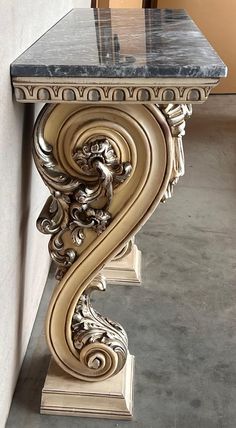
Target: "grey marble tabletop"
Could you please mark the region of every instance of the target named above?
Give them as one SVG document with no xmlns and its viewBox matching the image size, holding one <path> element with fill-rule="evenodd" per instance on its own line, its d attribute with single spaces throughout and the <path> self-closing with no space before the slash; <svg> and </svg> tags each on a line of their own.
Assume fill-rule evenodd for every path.
<svg viewBox="0 0 236 428">
<path fill-rule="evenodd" d="M 16 77 L 92 77 L 145 78 L 172 77 L 217 78 L 226 76 L 227 70 L 224 64 L 198 28 L 184 10 L 158 9 L 73 9 L 11 64 L 11 76 Z"/>
</svg>

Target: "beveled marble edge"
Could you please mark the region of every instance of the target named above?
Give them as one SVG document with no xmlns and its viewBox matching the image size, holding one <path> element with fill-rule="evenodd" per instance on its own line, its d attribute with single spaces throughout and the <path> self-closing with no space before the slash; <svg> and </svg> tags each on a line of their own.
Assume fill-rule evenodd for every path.
<svg viewBox="0 0 236 428">
<path fill-rule="evenodd" d="M 160 78 L 156 79 L 150 78 L 135 78 L 131 79 L 113 78 L 108 79 L 80 78 L 59 78 L 13 77 L 12 81 L 16 100 L 22 103 L 34 103 L 38 102 L 57 103 L 79 102 L 88 103 L 94 102 L 101 103 L 125 103 L 165 103 L 170 102 L 174 104 L 187 103 L 203 103 L 207 98 L 212 88 L 218 84 L 219 79 L 204 78 Z"/>
<path fill-rule="evenodd" d="M 121 78 L 218 78 L 226 76 L 227 70 L 225 65 L 188 14 L 183 9 L 103 9 L 73 9 L 16 59 L 11 65 L 11 77 L 62 77 Z"/>
<path fill-rule="evenodd" d="M 119 74 L 119 78 L 151 78 L 156 75 L 162 76 L 166 78 L 220 78 L 227 77 L 228 70 L 224 63 L 218 64 L 213 64 L 209 66 L 188 65 L 180 66 L 178 65 L 170 67 L 170 65 L 154 66 L 143 66 L 129 67 L 127 66 L 123 69 L 119 66 L 114 65 L 111 67 L 100 66 L 97 70 L 94 66 L 84 65 L 79 67 L 75 65 L 63 65 L 23 64 L 17 64 L 15 60 L 10 66 L 10 73 L 13 78 L 18 76 L 24 78 L 29 74 L 32 76 L 40 78 L 44 76 L 47 78 L 51 77 L 58 78 L 60 77 L 65 78 L 74 76 L 75 77 L 82 78 L 88 76 L 92 78 L 116 78 Z"/>
</svg>

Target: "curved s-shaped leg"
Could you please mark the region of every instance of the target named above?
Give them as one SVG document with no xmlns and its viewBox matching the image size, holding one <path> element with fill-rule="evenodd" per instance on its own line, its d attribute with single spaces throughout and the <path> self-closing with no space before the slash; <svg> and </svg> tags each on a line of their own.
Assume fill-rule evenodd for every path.
<svg viewBox="0 0 236 428">
<path fill-rule="evenodd" d="M 173 174 L 176 144 L 168 119 L 168 112 L 153 105 L 97 105 L 57 104 L 43 109 L 36 123 L 34 137 L 34 156 L 37 167 L 51 194 L 37 222 L 40 231 L 52 234 L 49 246 L 51 256 L 58 266 L 57 277 L 60 281 L 55 290 L 49 306 L 47 318 L 47 340 L 54 359 L 66 372 L 79 379 L 90 381 L 98 381 L 106 379 L 119 372 L 125 363 L 128 351 L 126 333 L 120 325 L 103 317 L 92 308 L 89 295 L 93 289 L 105 290 L 105 280 L 98 275 L 105 264 L 121 250 L 148 218 L 160 201 L 164 198 Z"/>
</svg>

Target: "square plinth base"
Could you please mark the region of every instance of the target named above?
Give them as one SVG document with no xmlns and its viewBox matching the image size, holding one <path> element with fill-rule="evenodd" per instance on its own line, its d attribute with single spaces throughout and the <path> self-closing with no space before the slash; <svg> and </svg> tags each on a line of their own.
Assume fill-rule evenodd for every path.
<svg viewBox="0 0 236 428">
<path fill-rule="evenodd" d="M 108 283 L 115 284 L 136 285 L 140 285 L 141 281 L 141 251 L 134 245 L 130 253 L 123 257 L 119 259 L 110 261 L 104 268 L 102 272 L 106 279 Z"/>
<path fill-rule="evenodd" d="M 48 372 L 42 392 L 40 413 L 45 414 L 50 414 L 100 418 L 132 420 L 133 400 L 133 383 L 134 357 L 129 354 L 125 367 L 115 376 L 107 380 L 99 382 L 87 382 L 76 379 L 66 373 L 51 359 Z"/>
</svg>

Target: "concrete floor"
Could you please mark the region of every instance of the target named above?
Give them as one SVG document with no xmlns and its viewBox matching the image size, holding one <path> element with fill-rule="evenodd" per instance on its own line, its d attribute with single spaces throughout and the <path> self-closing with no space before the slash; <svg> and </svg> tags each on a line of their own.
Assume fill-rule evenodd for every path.
<svg viewBox="0 0 236 428">
<path fill-rule="evenodd" d="M 136 240 L 143 252 L 143 282 L 141 287 L 109 286 L 106 295 L 97 293 L 96 308 L 122 323 L 129 335 L 130 350 L 136 357 L 135 386 L 135 414 L 133 422 L 124 422 L 67 417 L 43 416 L 39 414 L 40 394 L 50 357 L 45 342 L 43 329 L 46 307 L 54 282 L 49 278 L 17 386 L 6 428 L 70 427 L 93 428 L 236 428 L 236 291 L 235 278 L 236 256 L 236 96 L 211 96 L 208 102 L 194 108 L 194 114 L 187 126 L 187 135 L 185 139 L 186 175 L 176 188 L 174 197 L 158 209 L 139 234 Z"/>
</svg>

